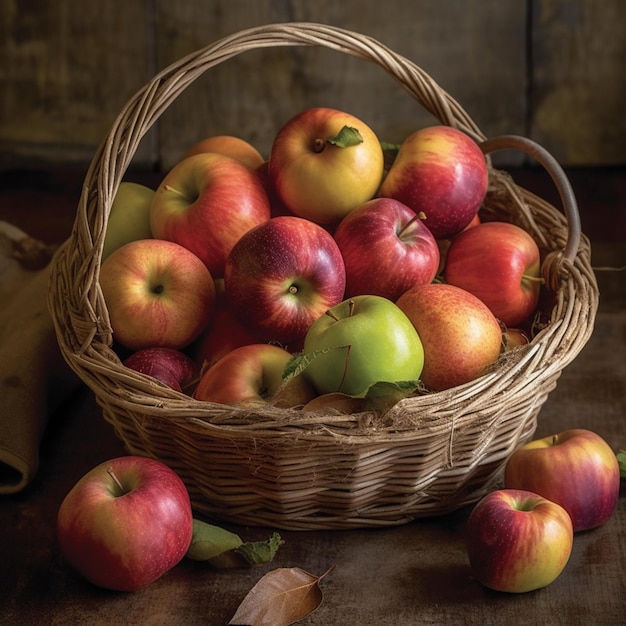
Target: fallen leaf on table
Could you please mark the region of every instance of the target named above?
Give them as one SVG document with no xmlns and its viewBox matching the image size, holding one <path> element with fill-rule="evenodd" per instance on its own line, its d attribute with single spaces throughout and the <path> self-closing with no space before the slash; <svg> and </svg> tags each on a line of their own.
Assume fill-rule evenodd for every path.
<svg viewBox="0 0 626 626">
<path fill-rule="evenodd" d="M 617 457 L 620 469 L 620 476 L 624 478 L 626 478 L 626 450 L 621 450 L 617 453 Z"/>
<path fill-rule="evenodd" d="M 207 561 L 216 568 L 236 568 L 267 563 L 273 559 L 279 547 L 283 543 L 279 534 L 274 532 L 267 541 L 243 542 L 238 535 L 218 526 L 194 519 L 192 540 L 186 555 L 190 559 L 200 561 Z"/>
<path fill-rule="evenodd" d="M 238 608 L 228 626 L 288 626 L 308 616 L 322 603 L 323 595 L 319 582 L 335 567 L 333 566 L 320 576 L 316 576 L 298 568 L 278 568 L 264 575 L 248 593 Z"/>
</svg>

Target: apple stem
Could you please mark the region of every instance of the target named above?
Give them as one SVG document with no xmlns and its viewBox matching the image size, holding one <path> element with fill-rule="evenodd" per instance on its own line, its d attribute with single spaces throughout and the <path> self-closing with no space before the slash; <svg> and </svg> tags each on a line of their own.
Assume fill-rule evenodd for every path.
<svg viewBox="0 0 626 626">
<path fill-rule="evenodd" d="M 559 438 L 557 434 L 554 434 L 552 438 L 552 445 L 557 445 L 559 442 Z"/>
<path fill-rule="evenodd" d="M 326 144 L 326 142 L 324 139 L 316 138 L 314 141 L 313 146 L 313 150 L 315 153 L 319 153 L 323 152 Z"/>
<path fill-rule="evenodd" d="M 164 187 L 165 190 L 177 194 L 189 202 L 192 202 L 192 199 L 185 195 L 184 193 L 168 184 L 167 183 Z"/>
<path fill-rule="evenodd" d="M 329 309 L 324 313 L 333 319 L 333 320 L 338 321 L 340 321 L 339 320 L 335 314 Z"/>
<path fill-rule="evenodd" d="M 118 487 L 123 495 L 127 493 L 126 489 L 125 489 L 120 481 L 114 472 L 112 467 L 108 467 L 107 472 L 111 477 Z"/>
<path fill-rule="evenodd" d="M 417 214 L 411 218 L 399 231 L 397 234 L 400 238 L 404 232 L 420 217 Z"/>
<path fill-rule="evenodd" d="M 349 317 L 352 317 L 354 312 L 355 304 L 354 300 L 350 300 L 349 303 Z"/>
</svg>

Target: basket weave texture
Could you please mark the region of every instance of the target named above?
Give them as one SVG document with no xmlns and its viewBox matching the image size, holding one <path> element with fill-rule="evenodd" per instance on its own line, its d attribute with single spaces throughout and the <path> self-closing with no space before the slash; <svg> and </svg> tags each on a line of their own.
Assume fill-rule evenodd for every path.
<svg viewBox="0 0 626 626">
<path fill-rule="evenodd" d="M 598 302 L 597 284 L 591 268 L 589 240 L 579 232 L 578 214 L 566 184 L 551 170 L 564 202 L 566 215 L 490 166 L 490 188 L 480 217 L 513 222 L 530 232 L 540 247 L 545 288 L 535 334 L 530 344 L 506 354 L 490 372 L 470 383 L 442 392 L 424 394 L 402 400 L 385 413 L 306 412 L 269 407 L 253 411 L 196 401 L 123 366 L 113 350 L 112 330 L 98 281 L 104 236 L 113 199 L 142 137 L 177 96 L 202 73 L 242 52 L 266 46 L 323 46 L 379 65 L 438 120 L 466 132 L 488 152 L 489 142 L 458 103 L 417 66 L 370 37 L 325 25 L 293 22 L 266 26 L 238 32 L 186 57 L 159 73 L 125 105 L 94 157 L 87 173 L 72 233 L 55 258 L 48 300 L 61 350 L 70 365 L 94 393 L 104 415 L 130 453 L 159 458 L 177 471 L 188 487 L 195 511 L 210 518 L 242 524 L 299 530 L 395 525 L 421 517 L 443 514 L 476 501 L 496 485 L 506 458 L 535 432 L 539 412 L 563 370 L 575 358 L 592 333 Z M 531 151 L 549 169 L 555 165 L 546 155 Z"/>
</svg>

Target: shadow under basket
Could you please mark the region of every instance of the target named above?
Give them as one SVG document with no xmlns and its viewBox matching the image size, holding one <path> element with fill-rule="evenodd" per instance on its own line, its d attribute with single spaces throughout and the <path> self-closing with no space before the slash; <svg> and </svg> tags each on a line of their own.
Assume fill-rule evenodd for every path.
<svg viewBox="0 0 626 626">
<path fill-rule="evenodd" d="M 513 136 L 487 139 L 460 106 L 420 68 L 370 37 L 326 25 L 306 23 L 283 23 L 249 29 L 225 38 L 190 55 L 160 72 L 126 104 L 95 156 L 87 172 L 72 234 L 55 257 L 48 300 L 61 350 L 68 363 L 94 393 L 106 419 L 131 453 L 158 458 L 173 468 L 186 483 L 197 515 L 233 523 L 296 530 L 389 526 L 446 513 L 476 501 L 498 484 L 507 456 L 533 436 L 541 408 L 563 370 L 578 354 L 592 334 L 598 303 L 598 289 L 590 263 L 590 244 L 581 231 L 576 203 L 566 176 L 551 156 L 530 140 Z M 108 314 L 98 283 L 104 236 L 113 199 L 141 139 L 173 99 L 204 71 L 250 49 L 286 45 L 323 46 L 379 65 L 441 123 L 458 128 L 474 139 L 487 155 L 498 149 L 521 149 L 545 167 L 559 190 L 563 211 L 515 184 L 507 174 L 493 169 L 489 155 L 490 187 L 480 214 L 483 220 L 501 220 L 517 224 L 532 234 L 542 253 L 543 294 L 530 344 L 505 353 L 492 370 L 470 383 L 443 392 L 425 393 L 399 401 L 389 411 L 346 414 L 329 410 L 317 413 L 267 407 L 251 410 L 197 401 L 123 366 L 115 352 Z"/>
</svg>

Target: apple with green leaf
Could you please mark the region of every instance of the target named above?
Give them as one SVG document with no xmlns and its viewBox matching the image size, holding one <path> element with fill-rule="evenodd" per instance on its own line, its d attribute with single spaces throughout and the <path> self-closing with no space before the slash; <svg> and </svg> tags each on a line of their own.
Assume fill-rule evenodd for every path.
<svg viewBox="0 0 626 626">
<path fill-rule="evenodd" d="M 286 366 L 292 357 L 291 353 L 277 345 L 256 343 L 238 347 L 226 354 L 205 371 L 194 392 L 194 399 L 229 405 L 245 406 L 249 407 L 271 405 L 280 408 L 290 408 L 303 406 L 316 395 L 312 386 L 301 374 L 290 378 L 288 381 L 283 381 L 283 374 Z"/>
<path fill-rule="evenodd" d="M 364 122 L 353 115 L 336 109 L 325 107 L 317 107 L 304 110 L 296 115 L 281 127 L 274 139 L 269 158 L 269 173 L 276 192 L 286 207 L 294 214 L 321 224 L 332 224 L 338 222 L 353 209 L 375 196 L 384 174 L 384 159 L 382 147 L 374 131 Z"/>
</svg>

